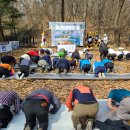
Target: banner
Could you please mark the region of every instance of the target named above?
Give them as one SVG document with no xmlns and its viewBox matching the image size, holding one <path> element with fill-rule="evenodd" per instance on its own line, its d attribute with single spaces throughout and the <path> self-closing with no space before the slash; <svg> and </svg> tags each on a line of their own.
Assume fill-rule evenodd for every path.
<svg viewBox="0 0 130 130">
<path fill-rule="evenodd" d="M 0 42 L 0 53 L 5 52 L 11 51 L 17 49 L 19 46 L 19 41 L 11 41 L 7 42 Z"/>
<path fill-rule="evenodd" d="M 52 46 L 62 45 L 67 44 L 76 44 L 78 46 L 83 46 L 83 39 L 84 35 L 85 23 L 83 22 L 49 22 L 49 28 L 51 29 L 52 39 Z"/>
<path fill-rule="evenodd" d="M 74 52 L 76 48 L 76 45 L 72 44 L 73 45 L 58 45 L 58 46 L 57 50 L 58 48 L 57 52 L 58 51 L 63 48 L 68 52 Z"/>
</svg>

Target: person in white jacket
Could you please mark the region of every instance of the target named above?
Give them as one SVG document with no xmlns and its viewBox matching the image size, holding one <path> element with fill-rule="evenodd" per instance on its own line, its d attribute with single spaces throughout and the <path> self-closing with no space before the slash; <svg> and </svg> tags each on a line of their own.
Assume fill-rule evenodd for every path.
<svg viewBox="0 0 130 130">
<path fill-rule="evenodd" d="M 126 51 L 128 50 L 124 51 L 123 52 L 123 53 L 125 57 L 126 60 L 130 60 L 130 51 Z"/>
<path fill-rule="evenodd" d="M 108 38 L 107 34 L 104 34 L 103 40 L 105 44 L 108 44 Z"/>
<path fill-rule="evenodd" d="M 122 61 L 123 59 L 124 54 L 123 53 L 122 51 L 115 51 L 116 53 L 117 59 L 118 61 Z"/>
<path fill-rule="evenodd" d="M 109 47 L 108 52 L 107 58 L 110 60 L 115 60 L 116 54 L 115 50 L 111 48 L 110 49 Z"/>
</svg>

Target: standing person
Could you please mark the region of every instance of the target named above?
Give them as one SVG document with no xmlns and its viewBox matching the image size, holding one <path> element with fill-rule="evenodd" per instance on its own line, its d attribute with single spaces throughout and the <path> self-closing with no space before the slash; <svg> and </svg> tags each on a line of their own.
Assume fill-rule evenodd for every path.
<svg viewBox="0 0 130 130">
<path fill-rule="evenodd" d="M 114 65 L 112 61 L 113 60 L 110 60 L 106 58 L 101 61 L 104 65 L 106 68 L 107 73 L 108 72 L 112 72 L 114 67 Z"/>
<path fill-rule="evenodd" d="M 11 106 L 14 105 L 14 108 L 13 113 L 14 111 L 17 115 L 19 113 L 20 109 L 20 99 L 17 93 L 13 91 L 0 91 L 0 128 L 6 128 L 8 124 L 12 119 L 13 117 L 13 115 L 10 109 Z"/>
<path fill-rule="evenodd" d="M 24 130 L 31 130 L 35 127 L 36 123 L 36 117 L 39 123 L 39 127 L 38 130 L 47 130 L 48 126 L 48 118 L 49 108 L 52 103 L 53 107 L 50 111 L 51 114 L 55 114 L 60 108 L 61 105 L 59 101 L 53 94 L 53 93 L 47 90 L 42 89 L 40 90 L 36 90 L 31 93 L 25 100 L 22 105 L 23 105 L 23 108 L 22 109 L 25 115 L 26 119 L 25 127 Z"/>
<path fill-rule="evenodd" d="M 109 108 L 112 110 L 117 110 L 117 114 L 116 112 L 117 117 L 123 120 L 124 120 L 125 123 L 130 125 L 130 104 L 129 106 L 130 100 L 130 91 L 125 89 L 114 89 L 110 91 L 108 97 L 107 103 Z M 118 102 L 118 106 L 116 105 Z"/>
<path fill-rule="evenodd" d="M 105 44 L 108 44 L 108 38 L 107 34 L 104 34 L 103 40 Z"/>
<path fill-rule="evenodd" d="M 90 61 L 87 59 L 81 59 L 79 65 L 80 70 L 82 73 L 83 75 L 85 72 L 88 73 L 90 71 L 91 67 Z"/>
<path fill-rule="evenodd" d="M 94 62 L 93 67 L 93 71 L 95 75 L 95 77 L 100 77 L 98 78 L 105 77 L 106 69 L 103 63 L 101 62 L 96 62 L 98 61 Z"/>
<path fill-rule="evenodd" d="M 93 122 L 97 114 L 99 106 L 96 99 L 93 94 L 92 90 L 89 87 L 89 86 L 80 85 L 76 87 L 70 92 L 66 102 L 66 105 L 69 110 L 69 111 L 73 111 L 71 118 L 74 126 L 75 130 L 81 130 L 82 124 L 81 126 L 81 121 L 84 117 L 85 118 L 86 130 L 92 130 L 93 124 Z"/>
<path fill-rule="evenodd" d="M 107 44 L 106 45 L 102 39 L 101 42 L 99 46 L 100 57 L 100 61 L 101 60 L 107 57 L 108 53 L 108 49 Z"/>
</svg>

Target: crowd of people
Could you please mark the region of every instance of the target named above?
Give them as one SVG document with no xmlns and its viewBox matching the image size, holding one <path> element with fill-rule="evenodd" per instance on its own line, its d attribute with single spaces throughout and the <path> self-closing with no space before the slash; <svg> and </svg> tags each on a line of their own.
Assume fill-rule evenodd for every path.
<svg viewBox="0 0 130 130">
<path fill-rule="evenodd" d="M 17 73 L 16 78 L 21 79 L 28 76 L 31 72 L 31 64 L 36 63 L 44 72 L 48 72 L 55 68 L 57 74 L 62 73 L 66 74 L 76 67 L 78 66 L 80 71 L 82 74 L 87 73 L 94 73 L 95 77 L 105 77 L 107 72 L 113 72 L 114 68 L 114 60 L 122 61 L 123 59 L 130 60 L 130 52 L 126 50 L 121 52 L 120 50 L 116 51 L 113 49 L 108 47 L 107 42 L 108 44 L 108 38 L 106 34 L 100 42 L 98 34 L 96 35 L 94 40 L 90 35 L 87 39 L 88 41 L 88 48 L 83 49 L 83 54 L 84 52 L 83 58 L 77 49 L 72 53 L 67 52 L 64 48 L 60 49 L 57 56 L 51 57 L 52 52 L 48 49 L 41 49 L 37 51 L 32 50 L 20 56 L 18 64 L 20 72 Z M 60 100 L 55 96 L 54 96 L 53 92 L 43 89 L 39 90 L 35 90 L 30 94 L 22 101 L 20 97 L 16 92 L 12 91 L 0 91 L 0 128 L 6 128 L 13 117 L 13 113 L 19 114 L 21 108 L 24 114 L 25 114 L 26 122 L 24 126 L 24 130 L 33 130 L 36 125 L 36 119 L 39 121 L 37 126 L 38 130 L 48 130 L 48 119 L 49 113 L 56 114 L 61 107 Z M 99 112 L 99 104 L 96 98 L 93 93 L 92 89 L 87 85 L 82 84 L 73 88 L 70 92 L 67 98 L 65 103 L 67 108 L 69 112 L 73 111 L 71 117 L 75 130 L 83 130 L 81 129 L 91 130 L 95 127 L 101 129 L 99 130 L 104 130 L 104 128 L 108 128 L 111 123 L 105 122 L 101 122 L 96 120 L 97 113 Z M 109 92 L 107 99 L 107 104 L 108 108 L 114 112 L 119 121 L 123 121 L 122 125 L 118 125 L 119 130 L 130 130 L 130 107 L 129 103 L 130 99 L 130 91 L 125 89 L 114 89 Z M 0 71 L 0 77 L 3 78 L 13 76 L 15 72 L 14 67 L 16 63 L 16 59 L 10 55 L 6 55 L 1 58 Z M 98 62 L 93 60 L 94 55 L 90 51 L 90 49 L 93 45 L 99 47 L 100 59 Z M 114 124 L 111 128 L 116 126 Z M 54 107 L 50 108 L 50 106 L 51 105 Z M 14 107 L 12 110 L 12 105 Z"/>
<path fill-rule="evenodd" d="M 106 73 L 115 71 L 114 70 L 114 63 L 115 57 L 118 61 L 122 61 L 123 59 L 130 60 L 130 51 L 124 50 L 126 51 L 119 51 L 121 50 L 116 51 L 113 49 L 108 47 L 108 46 L 102 39 L 99 45 L 100 60 L 98 61 L 94 61 L 93 54 L 91 53 L 89 48 L 84 48 L 83 51 L 84 55 L 82 57 L 80 54 L 78 50 L 76 49 L 74 52 L 70 53 L 68 52 L 63 48 L 60 49 L 57 56 L 52 57 L 51 54 L 54 52 L 51 52 L 51 50 L 45 48 L 38 51 L 36 51 L 32 50 L 20 56 L 18 65 L 19 67 L 20 72 L 17 73 L 16 77 L 17 79 L 21 79 L 24 77 L 28 77 L 31 72 L 31 64 L 35 63 L 36 64 L 41 68 L 43 72 L 48 72 L 56 69 L 56 73 L 58 74 L 62 72 L 65 74 L 66 74 L 72 70 L 77 67 L 79 67 L 79 70 L 82 74 L 87 73 L 94 73 L 95 77 L 105 77 Z M 13 56 L 9 55 L 6 55 L 1 58 L 0 71 L 0 77 L 3 78 L 8 77 L 14 75 L 14 65 L 16 64 L 16 60 Z"/>
<path fill-rule="evenodd" d="M 23 100 L 22 101 L 20 97 L 16 92 L 12 91 L 0 91 L 0 128 L 7 128 L 7 127 L 9 123 L 12 119 L 14 114 L 12 113 L 19 114 L 20 110 L 22 109 L 22 110 L 25 115 L 26 121 L 23 130 L 33 130 L 36 125 L 36 119 L 38 120 L 37 129 L 40 130 L 47 130 L 48 128 L 48 121 L 49 113 L 54 114 L 56 114 L 61 107 L 61 104 L 59 99 L 55 96 L 54 96 L 53 92 L 43 89 L 39 89 L 41 90 L 35 90 L 30 94 Z M 111 127 L 109 128 L 117 128 L 117 126 L 115 126 L 109 123 L 107 125 L 102 122 L 97 120 L 96 117 L 99 110 L 99 104 L 97 100 L 94 95 L 92 90 L 88 85 L 80 84 L 71 90 L 67 98 L 65 103 L 67 108 L 68 108 L 68 112 L 72 111 L 72 113 L 71 117 L 75 130 L 83 130 L 81 129 L 89 130 L 93 130 L 93 128 L 99 128 L 100 130 L 104 130 L 105 126 L 107 129 L 110 125 Z M 118 117 L 117 122 L 119 123 L 118 127 L 121 130 L 129 130 L 130 128 L 130 108 L 129 104 L 130 100 L 130 91 L 125 89 L 112 89 L 108 94 L 107 105 L 110 110 L 115 113 L 115 117 Z M 110 115 L 107 119 L 107 116 L 106 119 L 112 122 Z M 52 105 L 51 107 L 49 106 Z"/>
</svg>

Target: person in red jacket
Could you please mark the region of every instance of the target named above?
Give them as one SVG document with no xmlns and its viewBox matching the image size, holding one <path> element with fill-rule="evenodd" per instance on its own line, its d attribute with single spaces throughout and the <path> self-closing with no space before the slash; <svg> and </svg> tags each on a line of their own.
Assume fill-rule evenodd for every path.
<svg viewBox="0 0 130 130">
<path fill-rule="evenodd" d="M 84 119 L 85 123 L 84 122 L 86 129 L 87 130 L 92 130 L 93 122 L 95 118 L 95 117 L 97 114 L 99 107 L 99 106 L 96 99 L 93 94 L 92 90 L 89 87 L 81 85 L 76 87 L 69 93 L 69 95 L 66 102 L 66 106 L 68 107 L 69 111 L 73 111 L 72 116 L 72 120 L 75 130 L 81 130 L 81 129 L 83 122 L 82 124 L 82 119 Z"/>
</svg>

